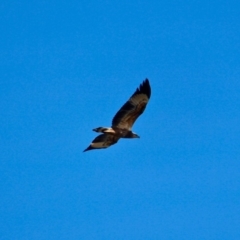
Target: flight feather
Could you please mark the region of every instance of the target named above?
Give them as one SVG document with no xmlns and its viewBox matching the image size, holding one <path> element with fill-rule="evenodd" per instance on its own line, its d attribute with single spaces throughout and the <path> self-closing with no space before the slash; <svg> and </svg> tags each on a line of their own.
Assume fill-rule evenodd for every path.
<svg viewBox="0 0 240 240">
<path fill-rule="evenodd" d="M 150 98 L 151 94 L 151 90 L 150 86 L 149 81 L 147 78 L 136 90 L 130 98 L 120 109 L 116 114 L 113 119 L 112 122 L 112 127 L 122 128 L 126 129 L 131 130 L 132 126 L 138 117 L 143 113 Z"/>
</svg>

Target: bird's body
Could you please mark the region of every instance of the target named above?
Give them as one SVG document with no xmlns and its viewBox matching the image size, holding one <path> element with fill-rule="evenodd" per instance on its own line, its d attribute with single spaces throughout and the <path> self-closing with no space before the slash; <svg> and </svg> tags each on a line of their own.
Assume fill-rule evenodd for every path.
<svg viewBox="0 0 240 240">
<path fill-rule="evenodd" d="M 85 151 L 96 149 L 106 148 L 116 143 L 121 138 L 139 138 L 139 136 L 131 130 L 132 126 L 138 117 L 143 113 L 150 98 L 151 92 L 150 84 L 147 78 L 134 93 L 130 98 L 120 109 L 116 114 L 113 119 L 111 128 L 107 127 L 99 127 L 92 130 L 103 134 L 98 135 L 89 146 L 89 147 L 84 150 Z"/>
<path fill-rule="evenodd" d="M 115 127 L 115 128 L 97 127 L 99 128 L 92 129 L 94 130 L 92 131 L 105 133 L 112 134 L 113 134 L 120 137 L 121 138 L 133 138 L 134 134 L 133 132 L 128 130 L 128 129 L 119 128 Z"/>
</svg>

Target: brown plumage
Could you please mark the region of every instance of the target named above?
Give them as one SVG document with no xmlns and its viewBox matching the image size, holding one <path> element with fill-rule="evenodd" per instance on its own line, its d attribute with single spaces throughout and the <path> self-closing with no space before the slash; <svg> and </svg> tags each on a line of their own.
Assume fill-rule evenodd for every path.
<svg viewBox="0 0 240 240">
<path fill-rule="evenodd" d="M 84 152 L 90 150 L 97 149 L 106 148 L 114 144 L 118 141 L 120 137 L 114 134 L 108 134 L 104 133 L 102 134 L 101 134 L 95 138 L 89 146 L 89 147 L 84 150 Z"/>
<path fill-rule="evenodd" d="M 89 147 L 84 150 L 84 152 L 89 150 L 106 148 L 116 143 L 121 138 L 139 138 L 139 136 L 131 131 L 132 127 L 137 118 L 143 113 L 150 98 L 151 94 L 151 87 L 147 78 L 136 90 L 130 98 L 120 109 L 116 114 L 113 119 L 111 128 L 103 127 L 99 127 L 92 130 L 94 131 L 103 133 L 96 137 L 89 146 Z"/>
</svg>

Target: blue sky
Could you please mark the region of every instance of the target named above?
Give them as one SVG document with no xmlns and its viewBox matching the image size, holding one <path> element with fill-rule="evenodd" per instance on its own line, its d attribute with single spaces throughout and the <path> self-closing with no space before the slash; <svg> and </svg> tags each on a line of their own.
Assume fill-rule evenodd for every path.
<svg viewBox="0 0 240 240">
<path fill-rule="evenodd" d="M 74 1 L 3 1 L 0 5 L 0 53 L 0 111 L 1 180 L 0 187 L 0 238 L 5 240 L 19 239 L 202 239 L 240 239 L 240 93 L 240 23 L 239 19 L 240 3 L 236 1 L 139 1 L 135 0 L 129 1 Z M 146 77 L 150 80 L 152 95 L 145 112 L 134 125 L 133 130 L 140 135 L 141 139 L 122 139 L 115 145 L 105 150 L 82 152 L 97 134 L 91 129 L 101 126 L 110 126 L 112 117 Z"/>
</svg>

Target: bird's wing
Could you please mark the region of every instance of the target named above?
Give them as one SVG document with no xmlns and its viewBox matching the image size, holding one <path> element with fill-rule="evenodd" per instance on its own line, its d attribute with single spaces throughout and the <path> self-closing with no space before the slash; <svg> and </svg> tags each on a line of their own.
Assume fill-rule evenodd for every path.
<svg viewBox="0 0 240 240">
<path fill-rule="evenodd" d="M 102 134 L 96 137 L 89 146 L 89 147 L 84 150 L 84 152 L 89 150 L 98 149 L 106 148 L 116 143 L 119 139 L 119 137 L 113 134 L 105 133 L 103 134 Z"/>
<path fill-rule="evenodd" d="M 131 130 L 132 126 L 138 117 L 143 113 L 150 98 L 151 94 L 151 89 L 148 78 L 146 79 L 136 90 L 132 96 L 130 98 L 121 108 L 116 114 L 113 119 L 112 122 L 112 127 L 114 127 Z"/>
</svg>

